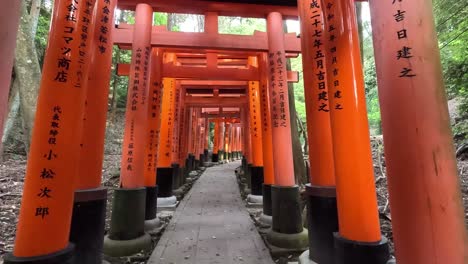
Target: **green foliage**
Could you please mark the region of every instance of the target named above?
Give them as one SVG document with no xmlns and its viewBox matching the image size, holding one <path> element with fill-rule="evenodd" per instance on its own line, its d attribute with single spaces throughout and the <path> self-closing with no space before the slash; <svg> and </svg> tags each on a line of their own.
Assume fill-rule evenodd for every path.
<svg viewBox="0 0 468 264">
<path fill-rule="evenodd" d="M 442 66 L 444 77 L 444 81 L 447 93 L 449 99 L 457 98 L 461 104 L 458 107 L 458 117 L 454 126 L 453 131 L 456 137 L 462 139 L 467 139 L 468 135 L 468 50 L 465 45 L 468 41 L 468 21 L 466 18 L 468 15 L 468 0 L 434 0 L 433 2 L 435 21 L 438 37 Z"/>
<path fill-rule="evenodd" d="M 51 14 L 52 10 L 51 10 L 50 6 L 46 5 L 43 4 L 40 11 L 40 15 L 38 19 L 37 31 L 34 40 L 39 63 L 42 69 L 42 66 L 44 61 L 45 51 L 47 44 L 50 27 L 51 18 Z"/>
<path fill-rule="evenodd" d="M 220 16 L 218 20 L 219 22 L 219 33 L 224 34 L 252 35 L 255 30 L 266 32 L 266 20 L 264 19 L 249 18 L 233 17 Z"/>
<path fill-rule="evenodd" d="M 168 15 L 167 13 L 163 13 L 155 12 L 153 16 L 153 24 L 157 26 L 162 25 L 166 25 L 167 23 Z"/>
</svg>

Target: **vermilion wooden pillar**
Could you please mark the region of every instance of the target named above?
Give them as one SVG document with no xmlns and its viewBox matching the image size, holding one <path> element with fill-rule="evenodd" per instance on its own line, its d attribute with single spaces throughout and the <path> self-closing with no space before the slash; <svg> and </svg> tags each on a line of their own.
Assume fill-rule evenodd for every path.
<svg viewBox="0 0 468 264">
<path fill-rule="evenodd" d="M 70 237 L 70 241 L 74 243 L 76 247 L 74 263 L 84 263 L 97 264 L 102 262 L 102 252 L 105 224 L 107 197 L 107 190 L 101 187 L 102 170 L 104 153 L 104 148 L 109 88 L 112 60 L 112 30 L 105 30 L 113 28 L 116 0 L 96 0 L 96 14 L 92 21 L 94 28 L 94 33 L 92 39 L 92 53 L 91 64 L 86 91 L 85 111 L 83 121 L 83 127 L 81 139 L 78 172 L 75 182 L 75 190 L 74 204 Z"/>
<path fill-rule="evenodd" d="M 181 93 L 182 89 L 180 84 L 180 80 L 175 82 L 174 107 L 174 114 L 172 139 L 171 154 L 171 165 L 173 168 L 173 175 L 172 173 L 173 181 L 173 189 L 176 189 L 180 187 L 180 168 L 181 166 L 179 162 L 180 161 L 179 157 L 180 147 L 180 119 L 181 111 L 180 113 L 181 107 Z"/>
<path fill-rule="evenodd" d="M 162 88 L 162 57 L 163 55 L 161 50 L 153 47 L 151 55 L 151 73 L 148 102 L 148 118 L 147 137 L 145 155 L 145 187 L 156 187 L 156 172 L 158 157 L 159 139 L 161 120 L 161 110 Z"/>
<path fill-rule="evenodd" d="M 260 93 L 259 83 L 258 81 L 249 81 L 249 96 L 250 128 L 250 132 L 252 148 L 252 166 L 250 167 L 251 179 L 251 195 L 262 195 L 262 188 L 264 179 L 263 164 L 262 130 L 261 121 Z M 258 67 L 258 63 L 256 63 Z"/>
<path fill-rule="evenodd" d="M 389 257 L 387 241 L 380 233 L 380 229 L 375 188 L 366 105 L 365 101 L 364 86 L 355 13 L 354 2 L 343 0 L 336 1 L 326 0 L 324 6 L 325 27 L 327 42 L 326 47 L 327 69 L 329 73 L 327 77 L 329 92 L 331 122 L 333 141 L 339 223 L 339 233 L 335 233 L 335 256 L 337 263 L 353 263 L 358 262 L 377 263 L 386 263 Z"/>
<path fill-rule="evenodd" d="M 265 53 L 259 56 L 260 84 L 260 93 L 261 115 L 262 143 L 263 165 L 264 181 L 262 193 L 263 193 L 263 212 L 260 218 L 261 222 L 270 227 L 272 223 L 272 211 L 271 188 L 274 183 L 274 166 L 273 153 L 272 138 L 271 115 L 268 77 L 268 55 Z"/>
<path fill-rule="evenodd" d="M 447 263 L 460 264 L 468 262 L 468 240 L 464 217 L 449 117 L 443 81 L 437 40 L 435 31 L 432 5 L 430 1 L 416 0 L 412 1 L 370 1 L 380 103 L 390 199 L 393 232 L 397 262 L 402 264 L 417 263 L 429 263 L 438 264 Z"/>
<path fill-rule="evenodd" d="M 172 197 L 173 176 L 172 159 L 173 136 L 174 130 L 175 100 L 176 80 L 172 78 L 163 78 L 163 90 L 161 114 L 160 137 L 158 153 L 157 174 L 157 184 L 159 189 L 159 193 L 158 197 L 165 198 Z"/>
<path fill-rule="evenodd" d="M 85 90 L 87 83 L 91 52 L 92 28 L 81 38 L 83 27 L 90 27 L 91 15 L 94 2 L 88 7 L 84 1 L 78 3 L 63 1 L 55 1 L 54 9 L 42 76 L 34 126 L 26 173 L 15 243 L 13 254 L 5 256 L 4 263 L 70 263 L 73 249 L 69 242 L 70 225 L 73 205 L 74 183 L 78 167 L 79 149 L 82 127 L 82 119 L 84 110 Z M 15 20 L 15 9 L 10 9 L 12 17 L 6 16 Z M 9 30 L 13 30 L 11 24 L 7 23 Z M 7 4 L 8 8 L 18 7 Z M 71 4 L 73 11 L 68 11 Z M 72 15 L 75 19 L 69 19 Z"/>
<path fill-rule="evenodd" d="M 144 231 L 146 195 L 145 180 L 145 153 L 147 141 L 148 123 L 148 95 L 150 79 L 151 38 L 152 22 L 152 7 L 146 4 L 137 4 L 136 9 L 136 16 L 132 49 L 132 60 L 130 68 L 129 85 L 127 96 L 127 101 L 124 136 L 123 143 L 120 176 L 120 188 L 114 191 L 114 197 L 110 231 L 105 241 L 104 251 L 107 255 L 118 256 L 136 253 L 150 245 L 152 239 Z M 122 251 L 122 244 L 128 248 Z"/>
<path fill-rule="evenodd" d="M 187 170 L 186 162 L 187 154 L 186 146 L 187 142 L 187 110 L 185 104 L 185 89 L 181 87 L 180 91 L 179 116 L 179 151 L 178 156 L 180 167 L 180 171 L 179 178 L 180 184 L 184 184 Z"/>
<path fill-rule="evenodd" d="M 10 83 L 12 74 L 13 64 L 15 53 L 16 39 L 20 15 L 21 1 L 16 0 L 14 1 L 6 1 L 2 6 L 0 13 L 0 23 L 2 26 L 0 30 L 0 38 L 2 42 L 0 45 L 0 58 L 2 58 L 2 62 L 0 65 L 0 138 L 3 138 L 3 129 L 5 120 L 8 114 L 7 112 L 8 100 L 10 88 Z M 0 149 L 2 148 L 0 142 Z"/>
<path fill-rule="evenodd" d="M 272 230 L 268 233 L 267 238 L 270 243 L 278 247 L 293 250 L 301 250 L 306 248 L 307 244 L 307 232 L 303 229 L 302 222 L 302 216 L 299 204 L 299 188 L 295 183 L 295 179 L 293 165 L 293 158 L 303 158 L 301 157 L 293 157 L 292 148 L 291 130 L 288 94 L 286 59 L 284 45 L 283 20 L 281 14 L 276 12 L 271 12 L 267 18 L 267 30 L 269 49 L 268 60 L 269 66 L 269 91 L 271 107 L 273 156 L 274 160 L 275 185 L 272 188 L 272 199 L 273 215 Z M 285 243 L 285 236 L 289 236 L 290 243 Z"/>
<path fill-rule="evenodd" d="M 301 25 L 301 35 L 304 87 L 307 121 L 310 169 L 310 183 L 306 187 L 308 221 L 309 241 L 309 258 L 319 263 L 334 263 L 334 242 L 333 233 L 338 231 L 338 220 L 336 198 L 335 175 L 332 138 L 330 119 L 330 98 L 335 95 L 328 92 L 327 75 L 337 72 L 327 71 L 325 54 L 328 47 L 324 27 L 324 20 L 322 11 L 323 5 L 320 1 L 313 2 L 305 0 L 298 0 Z"/>
<path fill-rule="evenodd" d="M 162 50 L 158 48 L 152 48 L 151 55 L 151 62 L 149 90 L 148 99 L 147 123 L 146 143 L 144 165 L 144 173 L 146 192 L 145 223 L 145 230 L 150 231 L 160 226 L 160 222 L 157 216 L 157 203 L 158 189 L 156 175 L 158 157 L 159 139 L 161 119 L 160 116 L 161 109 L 162 83 Z"/>
</svg>

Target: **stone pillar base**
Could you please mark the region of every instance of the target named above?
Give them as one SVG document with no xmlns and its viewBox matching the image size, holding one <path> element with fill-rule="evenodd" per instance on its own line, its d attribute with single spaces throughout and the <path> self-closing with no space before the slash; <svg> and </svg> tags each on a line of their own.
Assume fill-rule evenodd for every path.
<svg viewBox="0 0 468 264">
<path fill-rule="evenodd" d="M 173 195 L 172 193 L 173 187 L 173 173 L 174 168 L 170 167 L 163 167 L 159 168 L 158 166 L 157 171 L 157 176 L 158 196 L 161 197 L 169 197 Z"/>
<path fill-rule="evenodd" d="M 217 163 L 219 161 L 219 157 L 217 152 L 216 155 L 214 152 L 212 155 L 212 161 L 213 163 Z"/>
<path fill-rule="evenodd" d="M 306 188 L 307 214 L 309 235 L 309 249 L 310 259 L 321 264 L 334 264 L 335 262 L 334 258 L 335 254 L 334 249 L 334 240 L 333 233 L 338 231 L 338 215 L 336 197 L 336 187 L 329 187 L 313 186 L 307 183 Z"/>
<path fill-rule="evenodd" d="M 267 240 L 269 244 L 277 248 L 286 252 L 302 252 L 306 250 L 308 245 L 308 237 L 307 230 L 303 228 L 301 211 L 299 201 L 299 186 L 279 186 L 273 185 L 271 188 L 273 216 L 272 229 L 267 235 Z"/>
<path fill-rule="evenodd" d="M 75 191 L 74 203 L 71 226 L 70 233 L 70 240 L 75 246 L 73 262 L 77 264 L 81 263 L 98 264 L 102 264 L 102 253 L 104 234 L 107 198 L 107 189 L 103 188 L 98 188 L 94 189 L 82 190 Z"/>
<path fill-rule="evenodd" d="M 388 240 L 384 237 L 380 241 L 373 243 L 368 243 L 348 240 L 340 236 L 339 233 L 334 233 L 335 247 L 336 263 L 351 264 L 386 264 L 390 260 L 390 256 L 388 244 Z"/>
<path fill-rule="evenodd" d="M 151 246 L 151 238 L 144 230 L 146 199 L 146 188 L 141 188 L 127 189 L 122 188 L 114 190 L 114 198 L 113 202 L 110 229 L 109 235 L 105 237 L 103 250 L 104 254 L 115 257 L 127 256 L 135 254 L 143 250 L 148 250 Z"/>
<path fill-rule="evenodd" d="M 250 168 L 251 193 L 254 195 L 262 195 L 263 189 L 262 191 L 264 179 L 264 170 L 262 166 L 255 166 L 251 165 Z"/>
<path fill-rule="evenodd" d="M 250 194 L 248 195 L 247 196 L 247 202 L 248 206 L 253 207 L 263 207 L 263 196 L 259 195 L 254 195 Z"/>
<path fill-rule="evenodd" d="M 169 197 L 158 197 L 157 202 L 158 208 L 160 208 L 162 210 L 175 210 L 176 207 L 178 202 L 176 197 L 175 196 L 171 196 Z"/>
</svg>

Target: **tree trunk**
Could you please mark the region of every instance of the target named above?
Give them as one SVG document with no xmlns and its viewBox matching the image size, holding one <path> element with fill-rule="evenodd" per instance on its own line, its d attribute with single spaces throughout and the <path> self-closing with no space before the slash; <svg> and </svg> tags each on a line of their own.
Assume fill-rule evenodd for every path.
<svg viewBox="0 0 468 264">
<path fill-rule="evenodd" d="M 8 103 L 8 114 L 4 126 L 3 131 L 3 135 L 1 139 L 1 145 L 6 146 L 7 141 L 12 135 L 10 134 L 14 133 L 14 126 L 16 119 L 20 118 L 19 113 L 19 82 L 17 78 L 14 78 L 10 89 L 10 93 Z M 3 147 L 1 150 L 2 152 L 0 156 L 0 161 L 3 161 Z"/>
<path fill-rule="evenodd" d="M 296 121 L 297 119 L 297 115 L 295 106 L 294 85 L 288 82 L 288 88 L 289 106 L 290 114 L 291 132 L 293 153 L 294 171 L 296 183 L 303 184 L 307 183 L 307 177 L 306 170 L 303 153 L 302 152 L 302 147 L 299 139 L 298 126 Z M 290 59 L 287 58 L 286 67 L 289 72 L 291 69 L 291 64 Z M 286 21 L 283 21 L 283 28 L 285 32 L 288 32 Z"/>
<path fill-rule="evenodd" d="M 16 77 L 19 82 L 19 91 L 21 115 L 23 120 L 24 136 L 24 142 L 26 151 L 28 151 L 32 129 L 34 121 L 35 112 L 39 86 L 41 78 L 41 73 L 38 61 L 35 47 L 31 38 L 33 40 L 31 27 L 30 18 L 25 5 L 23 5 L 21 11 L 21 16 L 17 42 L 17 46 L 15 54 L 15 67 Z"/>
<path fill-rule="evenodd" d="M 30 14 L 31 32 L 32 40 L 34 40 L 37 31 L 38 21 L 39 19 L 42 2 L 42 0 L 32 0 L 31 5 Z"/>
<path fill-rule="evenodd" d="M 167 17 L 167 29 L 168 31 L 172 31 L 172 30 L 176 24 L 176 14 L 170 13 L 169 13 Z"/>
<path fill-rule="evenodd" d="M 120 78 L 117 74 L 117 67 L 115 67 L 114 72 L 112 75 L 113 80 L 112 93 L 110 105 L 110 116 L 109 120 L 112 122 L 116 121 L 115 120 L 116 113 L 117 107 L 117 91 L 119 83 Z M 121 52 L 120 48 L 117 48 L 115 54 L 113 58 L 114 62 L 113 61 L 114 65 L 118 65 L 120 62 L 120 52 Z"/>
</svg>

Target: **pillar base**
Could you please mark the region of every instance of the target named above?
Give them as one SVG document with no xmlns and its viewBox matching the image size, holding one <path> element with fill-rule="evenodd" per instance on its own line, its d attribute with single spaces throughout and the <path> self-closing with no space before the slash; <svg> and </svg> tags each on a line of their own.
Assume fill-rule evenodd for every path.
<svg viewBox="0 0 468 264">
<path fill-rule="evenodd" d="M 157 214 L 157 204 L 158 190 L 158 186 L 155 186 L 151 187 L 146 187 L 146 194 L 145 213 L 145 221 L 155 219 Z"/>
<path fill-rule="evenodd" d="M 304 251 L 300 256 L 299 255 L 298 262 L 300 264 L 317 264 L 317 263 L 311 260 L 309 254 L 309 250 Z"/>
<path fill-rule="evenodd" d="M 107 255 L 116 257 L 132 255 L 141 251 L 142 250 L 146 250 L 151 247 L 151 239 L 149 235 L 144 232 L 144 228 L 146 200 L 146 188 L 139 188 L 127 189 L 121 188 L 114 191 L 114 196 L 109 234 L 104 240 L 104 245 L 103 252 Z"/>
<path fill-rule="evenodd" d="M 352 241 L 344 238 L 339 235 L 339 233 L 334 233 L 335 249 L 336 263 L 351 264 L 386 264 L 390 260 L 390 256 L 388 244 L 388 240 L 383 236 L 380 242 L 371 243 Z"/>
<path fill-rule="evenodd" d="M 181 185 L 180 179 L 179 177 L 180 169 L 180 165 L 177 163 L 172 163 L 171 166 L 173 170 L 172 171 L 172 179 L 173 177 L 172 184 L 172 188 L 173 190 L 178 189 Z"/>
<path fill-rule="evenodd" d="M 260 218 L 259 222 L 265 226 L 271 226 L 272 224 L 272 206 L 271 191 L 272 185 L 267 184 L 263 184 L 262 186 L 263 200 L 263 212 Z"/>
<path fill-rule="evenodd" d="M 74 245 L 70 243 L 65 249 L 49 254 L 45 255 L 30 257 L 16 257 L 12 254 L 6 254 L 3 258 L 4 264 L 73 264 L 72 259 L 74 251 Z"/>
<path fill-rule="evenodd" d="M 172 194 L 173 184 L 173 168 L 171 167 L 160 167 L 162 168 L 157 168 L 157 179 L 158 193 L 158 197 L 170 197 L 174 194 Z"/>
<path fill-rule="evenodd" d="M 302 232 L 291 234 L 280 233 L 273 230 L 269 231 L 266 236 L 267 242 L 272 246 L 274 251 L 291 252 L 302 252 L 306 250 L 308 245 L 308 234 L 306 229 L 303 229 Z"/>
<path fill-rule="evenodd" d="M 263 213 L 262 213 L 259 218 L 259 221 L 262 227 L 271 227 L 272 223 L 272 217 L 271 215 L 267 215 Z"/>
<path fill-rule="evenodd" d="M 213 163 L 217 163 L 219 161 L 219 157 L 217 153 L 215 154 L 214 152 L 212 155 L 212 161 Z"/>
<path fill-rule="evenodd" d="M 247 204 L 250 206 L 263 207 L 263 196 L 259 195 L 254 195 L 251 194 L 247 195 Z"/>
<path fill-rule="evenodd" d="M 253 195 L 262 195 L 262 188 L 264 180 L 264 171 L 262 166 L 251 166 L 250 168 L 251 192 Z"/>
<path fill-rule="evenodd" d="M 292 234 L 301 233 L 303 230 L 302 215 L 300 206 L 299 193 L 299 188 L 297 185 L 293 186 L 289 186 L 285 187 L 276 185 L 272 185 L 271 190 L 272 208 L 273 224 L 272 228 L 275 232 L 287 234 Z"/>
<path fill-rule="evenodd" d="M 172 197 L 158 197 L 157 202 L 158 208 L 160 208 L 162 210 L 175 209 L 175 208 L 177 205 L 177 198 L 174 196 L 170 196 Z"/>
<path fill-rule="evenodd" d="M 299 200 L 299 186 L 286 186 L 288 187 L 272 185 L 271 187 L 272 207 L 272 230 L 267 235 L 267 240 L 272 246 L 284 249 L 288 252 L 301 252 L 306 250 L 308 245 L 308 237 L 307 230 L 303 228 L 302 222 L 302 218 Z"/>
<path fill-rule="evenodd" d="M 103 188 L 98 188 L 94 189 L 82 190 L 75 191 L 73 212 L 70 233 L 70 240 L 75 246 L 73 261 L 73 263 L 79 264 L 81 263 L 98 264 L 102 264 L 102 253 L 106 215 L 107 193 L 107 189 Z"/>
<path fill-rule="evenodd" d="M 126 240 L 114 240 L 109 238 L 107 235 L 104 240 L 104 254 L 114 257 L 118 257 L 129 256 L 137 253 L 141 251 L 147 251 L 151 250 L 152 241 L 150 234 L 144 233 L 143 235 L 134 239 Z"/>
<path fill-rule="evenodd" d="M 306 188 L 307 214 L 309 237 L 309 254 L 310 259 L 321 264 L 331 264 L 335 263 L 334 256 L 335 256 L 334 247 L 334 238 L 333 233 L 338 231 L 338 215 L 336 197 L 336 187 L 331 187 L 313 186 L 307 183 Z"/>
<path fill-rule="evenodd" d="M 162 226 L 162 223 L 159 218 L 156 217 L 156 218 L 149 220 L 145 220 L 144 224 L 144 228 L 145 232 L 148 232 L 148 234 L 152 234 L 158 232 Z"/>
</svg>

